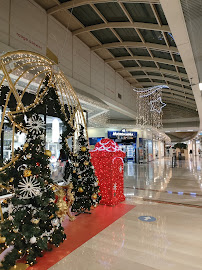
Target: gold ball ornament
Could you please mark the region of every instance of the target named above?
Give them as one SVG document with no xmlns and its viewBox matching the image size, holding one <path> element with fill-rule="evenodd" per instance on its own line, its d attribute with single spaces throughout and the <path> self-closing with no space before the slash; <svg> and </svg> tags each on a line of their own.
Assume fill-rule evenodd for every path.
<svg viewBox="0 0 202 270">
<path fill-rule="evenodd" d="M 26 149 L 29 145 L 28 143 L 25 143 L 23 147 L 24 148 Z"/>
<path fill-rule="evenodd" d="M 49 157 L 51 157 L 52 154 L 50 150 L 46 150 L 44 154 Z"/>
<path fill-rule="evenodd" d="M 27 160 L 28 159 L 31 159 L 32 155 L 30 153 L 26 155 Z"/>
<path fill-rule="evenodd" d="M 14 180 L 14 177 L 12 177 L 9 181 L 11 184 Z"/>
<path fill-rule="evenodd" d="M 97 194 L 94 193 L 92 196 L 92 199 L 95 200 L 97 199 Z"/>
<path fill-rule="evenodd" d="M 51 187 L 54 192 L 56 189 L 56 188 L 57 187 L 53 186 Z"/>
<path fill-rule="evenodd" d="M 5 237 L 1 237 L 0 235 L 0 244 L 5 243 L 6 242 L 6 238 Z"/>
<path fill-rule="evenodd" d="M 33 224 L 38 224 L 40 220 L 41 219 L 32 218 L 31 221 Z"/>
<path fill-rule="evenodd" d="M 78 175 L 78 178 L 81 179 L 81 175 Z"/>
<path fill-rule="evenodd" d="M 13 229 L 14 234 L 15 233 L 18 233 L 19 230 L 17 229 Z"/>
<path fill-rule="evenodd" d="M 28 177 L 32 175 L 32 171 L 30 170 L 24 170 L 23 172 L 23 176 L 26 177 Z"/>
<path fill-rule="evenodd" d="M 81 149 L 82 152 L 84 152 L 88 149 L 84 146 L 82 146 Z"/>
<path fill-rule="evenodd" d="M 74 165 L 75 167 L 79 167 L 79 163 L 75 163 Z"/>
<path fill-rule="evenodd" d="M 90 164 L 89 163 L 88 161 L 84 161 L 84 165 L 86 166 Z"/>
<path fill-rule="evenodd" d="M 73 170 L 73 173 L 76 173 L 76 170 Z"/>
<path fill-rule="evenodd" d="M 82 187 L 79 187 L 78 190 L 79 193 L 83 193 L 84 191 Z"/>
</svg>

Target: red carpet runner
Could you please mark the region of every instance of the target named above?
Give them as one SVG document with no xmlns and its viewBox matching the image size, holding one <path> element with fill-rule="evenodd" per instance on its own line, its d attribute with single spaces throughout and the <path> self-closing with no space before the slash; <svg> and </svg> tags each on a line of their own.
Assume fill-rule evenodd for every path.
<svg viewBox="0 0 202 270">
<path fill-rule="evenodd" d="M 54 248 L 51 252 L 46 252 L 43 257 L 37 259 L 37 264 L 32 267 L 30 267 L 26 270 L 46 270 L 55 264 L 90 239 L 96 235 L 111 224 L 135 207 L 134 205 L 120 204 L 114 207 L 105 206 L 101 205 L 97 208 L 93 210 L 91 215 L 87 214 L 83 214 L 77 217 L 74 222 L 69 222 L 68 219 L 64 221 L 64 224 L 63 224 L 67 238 L 58 248 Z"/>
</svg>

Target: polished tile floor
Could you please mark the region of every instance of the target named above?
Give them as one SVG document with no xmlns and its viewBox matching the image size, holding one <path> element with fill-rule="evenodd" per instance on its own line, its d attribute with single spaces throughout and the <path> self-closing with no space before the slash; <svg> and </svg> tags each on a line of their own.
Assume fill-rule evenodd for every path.
<svg viewBox="0 0 202 270">
<path fill-rule="evenodd" d="M 134 208 L 74 251 L 66 257 L 49 269 L 54 270 L 108 270 L 152 270 L 156 269 L 163 270 L 202 270 L 202 208 L 202 167 L 202 159 L 197 159 L 178 162 L 176 167 L 172 168 L 170 159 L 164 159 L 142 165 L 136 165 L 129 163 L 125 165 L 125 191 L 126 199 L 125 203 L 137 206 Z M 157 219 L 153 222 L 149 222 L 138 220 L 139 216 L 152 216 Z"/>
</svg>

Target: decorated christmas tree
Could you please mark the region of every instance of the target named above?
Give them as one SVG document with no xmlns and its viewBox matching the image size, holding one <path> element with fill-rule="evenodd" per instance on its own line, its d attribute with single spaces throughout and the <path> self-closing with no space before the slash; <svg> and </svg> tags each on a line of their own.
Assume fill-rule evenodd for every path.
<svg viewBox="0 0 202 270">
<path fill-rule="evenodd" d="M 73 164 L 74 168 L 75 175 L 73 174 L 72 180 L 74 188 L 75 195 L 75 199 L 74 203 L 72 207 L 72 211 L 80 213 L 85 212 L 85 210 L 90 211 L 91 207 L 92 206 L 96 207 L 99 202 L 101 198 L 99 195 L 99 190 L 98 181 L 94 173 L 94 168 L 90 161 L 90 155 L 88 147 L 88 142 L 84 134 L 84 128 L 81 124 L 80 129 L 80 133 L 78 139 L 78 145 L 79 149 L 76 156 Z"/>
<path fill-rule="evenodd" d="M 36 258 L 43 255 L 43 251 L 51 249 L 51 245 L 59 246 L 61 242 L 63 242 L 66 237 L 57 214 L 58 209 L 54 202 L 55 198 L 54 191 L 54 186 L 50 177 L 49 161 L 50 151 L 45 150 L 44 136 L 43 132 L 44 126 L 42 119 L 35 113 L 27 122 L 26 128 L 28 132 L 23 149 L 17 149 L 15 153 L 19 157 L 13 165 L 2 173 L 9 181 L 9 183 L 13 188 L 14 196 L 6 201 L 1 205 L 4 209 L 4 221 L 1 226 L 1 237 L 5 239 L 4 248 L 11 246 L 11 251 L 5 257 L 2 263 L 4 269 L 8 269 L 15 264 L 17 259 L 26 256 L 27 263 L 30 265 L 36 264 Z"/>
</svg>

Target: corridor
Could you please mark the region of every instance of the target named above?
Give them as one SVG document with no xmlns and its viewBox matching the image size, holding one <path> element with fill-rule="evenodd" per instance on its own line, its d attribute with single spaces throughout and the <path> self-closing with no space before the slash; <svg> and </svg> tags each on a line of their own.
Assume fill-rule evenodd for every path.
<svg viewBox="0 0 202 270">
<path fill-rule="evenodd" d="M 125 191 L 126 199 L 125 203 L 136 206 L 134 208 L 103 230 L 52 267 L 49 269 L 56 270 L 63 270 L 68 268 L 70 270 L 100 270 L 104 269 L 115 270 L 121 270 L 125 269 L 130 270 L 152 270 L 156 269 L 161 270 L 197 270 L 202 269 L 202 205 L 202 190 L 201 167 L 202 161 L 198 159 L 178 162 L 175 168 L 171 168 L 171 162 L 168 158 L 164 160 L 159 160 L 143 165 L 136 165 L 129 163 L 125 165 Z M 140 216 L 148 216 L 157 219 L 153 222 L 147 222 L 139 219 Z"/>
</svg>

